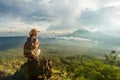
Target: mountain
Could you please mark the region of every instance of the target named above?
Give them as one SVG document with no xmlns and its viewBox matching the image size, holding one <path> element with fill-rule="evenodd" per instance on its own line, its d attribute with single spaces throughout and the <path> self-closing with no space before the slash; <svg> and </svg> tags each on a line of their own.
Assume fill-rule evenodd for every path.
<svg viewBox="0 0 120 80">
<path fill-rule="evenodd" d="M 9 49 L 21 47 L 22 48 L 26 40 L 27 36 L 11 36 L 13 37 L 10 36 L 8 37 L 0 37 L 0 51 L 4 51 Z M 52 38 L 46 37 L 39 37 L 39 39 L 41 43 L 41 46 L 43 44 L 54 43 L 52 42 L 50 41 L 54 41 L 54 38 L 50 37 Z"/>
<path fill-rule="evenodd" d="M 23 46 L 23 44 L 25 41 L 25 37 L 0 37 L 0 51 L 3 51 L 7 49 L 14 48 L 18 46 Z"/>
<path fill-rule="evenodd" d="M 119 42 L 120 38 L 119 38 L 112 36 L 107 35 L 101 32 L 91 32 L 87 30 L 83 29 L 79 29 L 70 34 L 64 36 L 69 37 L 79 37 L 87 39 L 94 40 L 101 42 L 109 42 L 110 43 Z"/>
<path fill-rule="evenodd" d="M 63 53 L 70 54 L 74 53 L 79 54 L 87 54 L 91 55 L 89 54 L 103 55 L 103 53 L 113 50 L 118 50 L 116 49 L 120 50 L 120 38 L 118 38 L 111 36 L 106 35 L 100 32 L 91 32 L 87 30 L 82 29 L 78 29 L 80 30 L 77 30 L 70 34 L 57 36 L 49 36 L 49 34 L 46 38 L 46 36 L 41 36 L 40 34 L 39 39 L 41 44 L 40 45 L 40 50 L 41 48 L 44 53 L 57 53 L 57 52 L 61 54 Z M 11 54 L 15 53 L 16 54 L 18 50 L 19 54 L 23 49 L 24 42 L 26 41 L 27 36 L 17 36 L 19 37 L 15 36 L 17 37 L 0 37 L 0 55 L 5 55 L 5 56 L 9 54 L 6 54 L 10 52 Z"/>
</svg>

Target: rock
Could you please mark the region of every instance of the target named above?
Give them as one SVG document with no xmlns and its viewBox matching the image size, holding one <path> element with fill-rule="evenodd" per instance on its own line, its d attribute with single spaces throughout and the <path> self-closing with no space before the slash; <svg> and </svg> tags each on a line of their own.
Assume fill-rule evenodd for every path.
<svg viewBox="0 0 120 80">
<path fill-rule="evenodd" d="M 44 57 L 40 57 L 39 59 L 35 59 L 29 60 L 21 66 L 20 70 L 15 73 L 14 75 L 14 79 L 17 80 L 47 80 L 51 77 L 52 73 L 52 69 L 51 60 Z"/>
</svg>

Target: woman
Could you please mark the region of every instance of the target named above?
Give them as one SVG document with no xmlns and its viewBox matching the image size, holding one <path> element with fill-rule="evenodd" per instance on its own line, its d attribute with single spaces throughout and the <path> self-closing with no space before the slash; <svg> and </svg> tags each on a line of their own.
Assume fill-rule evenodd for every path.
<svg viewBox="0 0 120 80">
<path fill-rule="evenodd" d="M 39 58 L 39 55 L 41 50 L 39 48 L 40 43 L 38 39 L 38 33 L 41 32 L 37 29 L 32 29 L 29 33 L 29 37 L 27 38 L 27 42 L 25 42 L 24 47 L 24 53 L 25 57 L 28 57 L 28 59 L 35 58 Z"/>
</svg>

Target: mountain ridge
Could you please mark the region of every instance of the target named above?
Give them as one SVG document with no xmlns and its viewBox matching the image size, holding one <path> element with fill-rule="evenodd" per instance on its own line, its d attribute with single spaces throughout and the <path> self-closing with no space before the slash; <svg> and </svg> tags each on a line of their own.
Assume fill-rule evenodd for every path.
<svg viewBox="0 0 120 80">
<path fill-rule="evenodd" d="M 87 30 L 83 29 L 79 29 L 70 34 L 66 35 L 63 36 L 70 37 L 79 37 L 93 40 L 102 41 L 107 41 L 111 42 L 117 39 L 120 39 L 120 38 L 119 38 L 112 36 L 107 35 L 101 32 L 95 31 L 96 32 L 91 32 Z"/>
</svg>

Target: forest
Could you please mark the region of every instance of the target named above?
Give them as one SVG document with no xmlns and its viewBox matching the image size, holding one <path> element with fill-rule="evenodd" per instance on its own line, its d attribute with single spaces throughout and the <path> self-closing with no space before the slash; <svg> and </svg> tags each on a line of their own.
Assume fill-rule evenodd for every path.
<svg viewBox="0 0 120 80">
<path fill-rule="evenodd" d="M 50 54 L 45 53 L 40 56 L 44 56 L 52 60 L 52 76 L 50 80 L 120 80 L 120 62 L 117 56 L 110 57 L 107 55 L 106 54 L 104 58 L 97 58 L 92 56 L 86 55 L 69 55 L 53 54 L 52 55 Z M 10 77 L 10 76 L 14 76 L 15 72 L 19 70 L 22 64 L 24 64 L 27 60 L 27 59 L 23 57 L 24 58 L 12 58 L 8 59 L 0 57 L 0 79 L 3 80 L 11 80 Z"/>
</svg>

